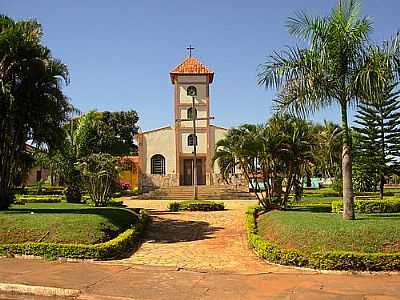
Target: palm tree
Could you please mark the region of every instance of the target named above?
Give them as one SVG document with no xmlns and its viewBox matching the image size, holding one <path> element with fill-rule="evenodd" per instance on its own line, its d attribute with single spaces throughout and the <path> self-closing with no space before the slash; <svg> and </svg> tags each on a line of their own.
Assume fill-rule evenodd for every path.
<svg viewBox="0 0 400 300">
<path fill-rule="evenodd" d="M 308 122 L 288 115 L 274 116 L 264 125 L 252 125 L 248 124 L 235 128 L 230 129 L 224 139 L 217 142 L 213 163 L 217 161 L 222 175 L 227 181 L 231 175 L 231 170 L 238 166 L 243 173 L 257 197 L 260 203 L 265 209 L 269 209 L 275 200 L 286 207 L 289 196 L 294 187 L 297 192 L 312 159 L 313 139 L 311 135 L 311 127 Z M 282 180 L 286 179 L 286 188 L 282 201 Z"/>
<path fill-rule="evenodd" d="M 381 86 L 380 77 L 368 76 L 376 70 L 366 68 L 366 61 L 369 35 L 373 28 L 371 20 L 367 17 L 360 17 L 360 2 L 356 0 L 339 0 L 337 5 L 328 17 L 312 17 L 300 12 L 287 22 L 289 33 L 310 43 L 309 48 L 294 47 L 280 53 L 274 53 L 267 62 L 262 65 L 259 74 L 259 84 L 267 87 L 278 88 L 280 92 L 276 104 L 278 110 L 306 114 L 328 107 L 334 104 L 338 104 L 341 110 L 341 121 L 343 144 L 342 157 L 343 195 L 344 206 L 343 218 L 349 220 L 354 219 L 352 178 L 352 152 L 351 137 L 348 124 L 348 108 L 366 95 L 372 94 L 375 86 Z M 398 49 L 397 41 L 393 47 Z M 393 51 L 397 55 L 398 51 Z"/>
<path fill-rule="evenodd" d="M 314 126 L 314 135 L 316 136 L 318 145 L 315 152 L 315 159 L 317 171 L 321 175 L 326 178 L 332 178 L 340 175 L 341 154 L 342 146 L 342 141 L 341 130 L 340 126 L 330 121 L 324 120 L 323 125 Z"/>
<path fill-rule="evenodd" d="M 68 83 L 69 77 L 67 67 L 58 60 L 52 57 L 49 49 L 41 44 L 42 31 L 40 24 L 33 20 L 23 21 L 15 21 L 5 16 L 0 16 L 0 147 L 0 209 L 6 209 L 13 199 L 11 191 L 14 185 L 14 181 L 18 168 L 18 163 L 25 150 L 25 144 L 29 139 L 38 144 L 46 143 L 49 148 L 63 140 L 63 132 L 62 125 L 67 120 L 71 107 L 67 97 L 62 93 L 62 82 Z"/>
</svg>

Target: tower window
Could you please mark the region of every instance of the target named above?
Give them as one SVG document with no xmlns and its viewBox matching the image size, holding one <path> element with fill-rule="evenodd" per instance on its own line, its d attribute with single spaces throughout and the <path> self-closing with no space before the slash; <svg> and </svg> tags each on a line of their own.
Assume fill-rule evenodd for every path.
<svg viewBox="0 0 400 300">
<path fill-rule="evenodd" d="M 197 117 L 197 111 L 195 107 L 193 111 L 193 109 L 191 106 L 187 111 L 187 119 L 193 120 L 193 114 L 196 119 Z M 194 115 L 193 113 L 194 110 Z"/>
<path fill-rule="evenodd" d="M 189 86 L 187 89 L 187 95 L 190 96 L 197 96 L 197 90 L 195 86 Z"/>
<path fill-rule="evenodd" d="M 151 161 L 151 174 L 156 175 L 165 175 L 165 157 L 159 154 L 155 154 L 157 155 L 152 156 Z"/>
<path fill-rule="evenodd" d="M 197 136 L 193 134 L 190 134 L 188 137 L 188 146 L 192 146 L 196 145 L 196 146 L 198 145 Z"/>
</svg>

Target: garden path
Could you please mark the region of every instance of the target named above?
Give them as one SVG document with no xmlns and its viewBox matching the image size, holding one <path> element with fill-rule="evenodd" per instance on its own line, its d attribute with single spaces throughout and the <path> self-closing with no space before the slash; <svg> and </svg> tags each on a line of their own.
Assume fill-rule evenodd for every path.
<svg viewBox="0 0 400 300">
<path fill-rule="evenodd" d="M 167 206 L 170 201 L 156 200 L 126 200 L 125 204 L 129 207 L 137 207 L 146 208 L 150 213 L 153 220 L 148 229 L 144 241 L 139 250 L 130 257 L 115 262 L 119 263 L 136 264 L 154 266 L 173 267 L 179 269 L 204 270 L 211 271 L 245 273 L 250 274 L 268 272 L 296 272 L 293 268 L 289 268 L 268 264 L 260 259 L 248 248 L 245 227 L 245 212 L 247 207 L 257 202 L 249 200 L 241 201 L 225 201 L 226 211 L 206 212 L 169 212 Z"/>
</svg>

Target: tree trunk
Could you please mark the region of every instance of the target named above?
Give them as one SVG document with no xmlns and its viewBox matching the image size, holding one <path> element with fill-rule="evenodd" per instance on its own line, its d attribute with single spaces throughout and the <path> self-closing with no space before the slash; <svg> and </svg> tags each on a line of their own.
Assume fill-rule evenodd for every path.
<svg viewBox="0 0 400 300">
<path fill-rule="evenodd" d="M 348 220 L 355 220 L 354 207 L 353 194 L 352 171 L 352 152 L 350 132 L 349 131 L 347 117 L 347 102 L 343 100 L 341 107 L 342 120 L 343 138 L 342 164 L 343 194 L 343 219 Z"/>
<path fill-rule="evenodd" d="M 380 177 L 380 199 L 383 199 L 384 195 L 384 188 L 385 182 L 385 178 L 383 174 L 381 174 Z"/>
</svg>

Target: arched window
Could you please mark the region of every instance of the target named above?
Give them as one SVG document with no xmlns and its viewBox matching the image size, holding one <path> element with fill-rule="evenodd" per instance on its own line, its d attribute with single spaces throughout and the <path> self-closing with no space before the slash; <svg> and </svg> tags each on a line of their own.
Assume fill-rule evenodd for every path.
<svg viewBox="0 0 400 300">
<path fill-rule="evenodd" d="M 157 155 L 152 156 L 151 161 L 151 174 L 156 175 L 165 175 L 165 157 L 159 154 L 155 154 Z"/>
<path fill-rule="evenodd" d="M 188 119 L 192 120 L 193 118 L 193 109 L 191 106 L 187 111 L 187 119 Z M 194 109 L 194 115 L 196 119 L 197 117 L 197 111 L 195 107 Z"/>
<path fill-rule="evenodd" d="M 197 96 L 197 90 L 195 86 L 189 86 L 187 89 L 187 95 L 190 96 Z"/>
<path fill-rule="evenodd" d="M 198 144 L 197 140 L 197 136 L 193 134 L 190 134 L 188 137 L 188 146 L 193 146 L 195 143 L 196 147 Z"/>
</svg>

